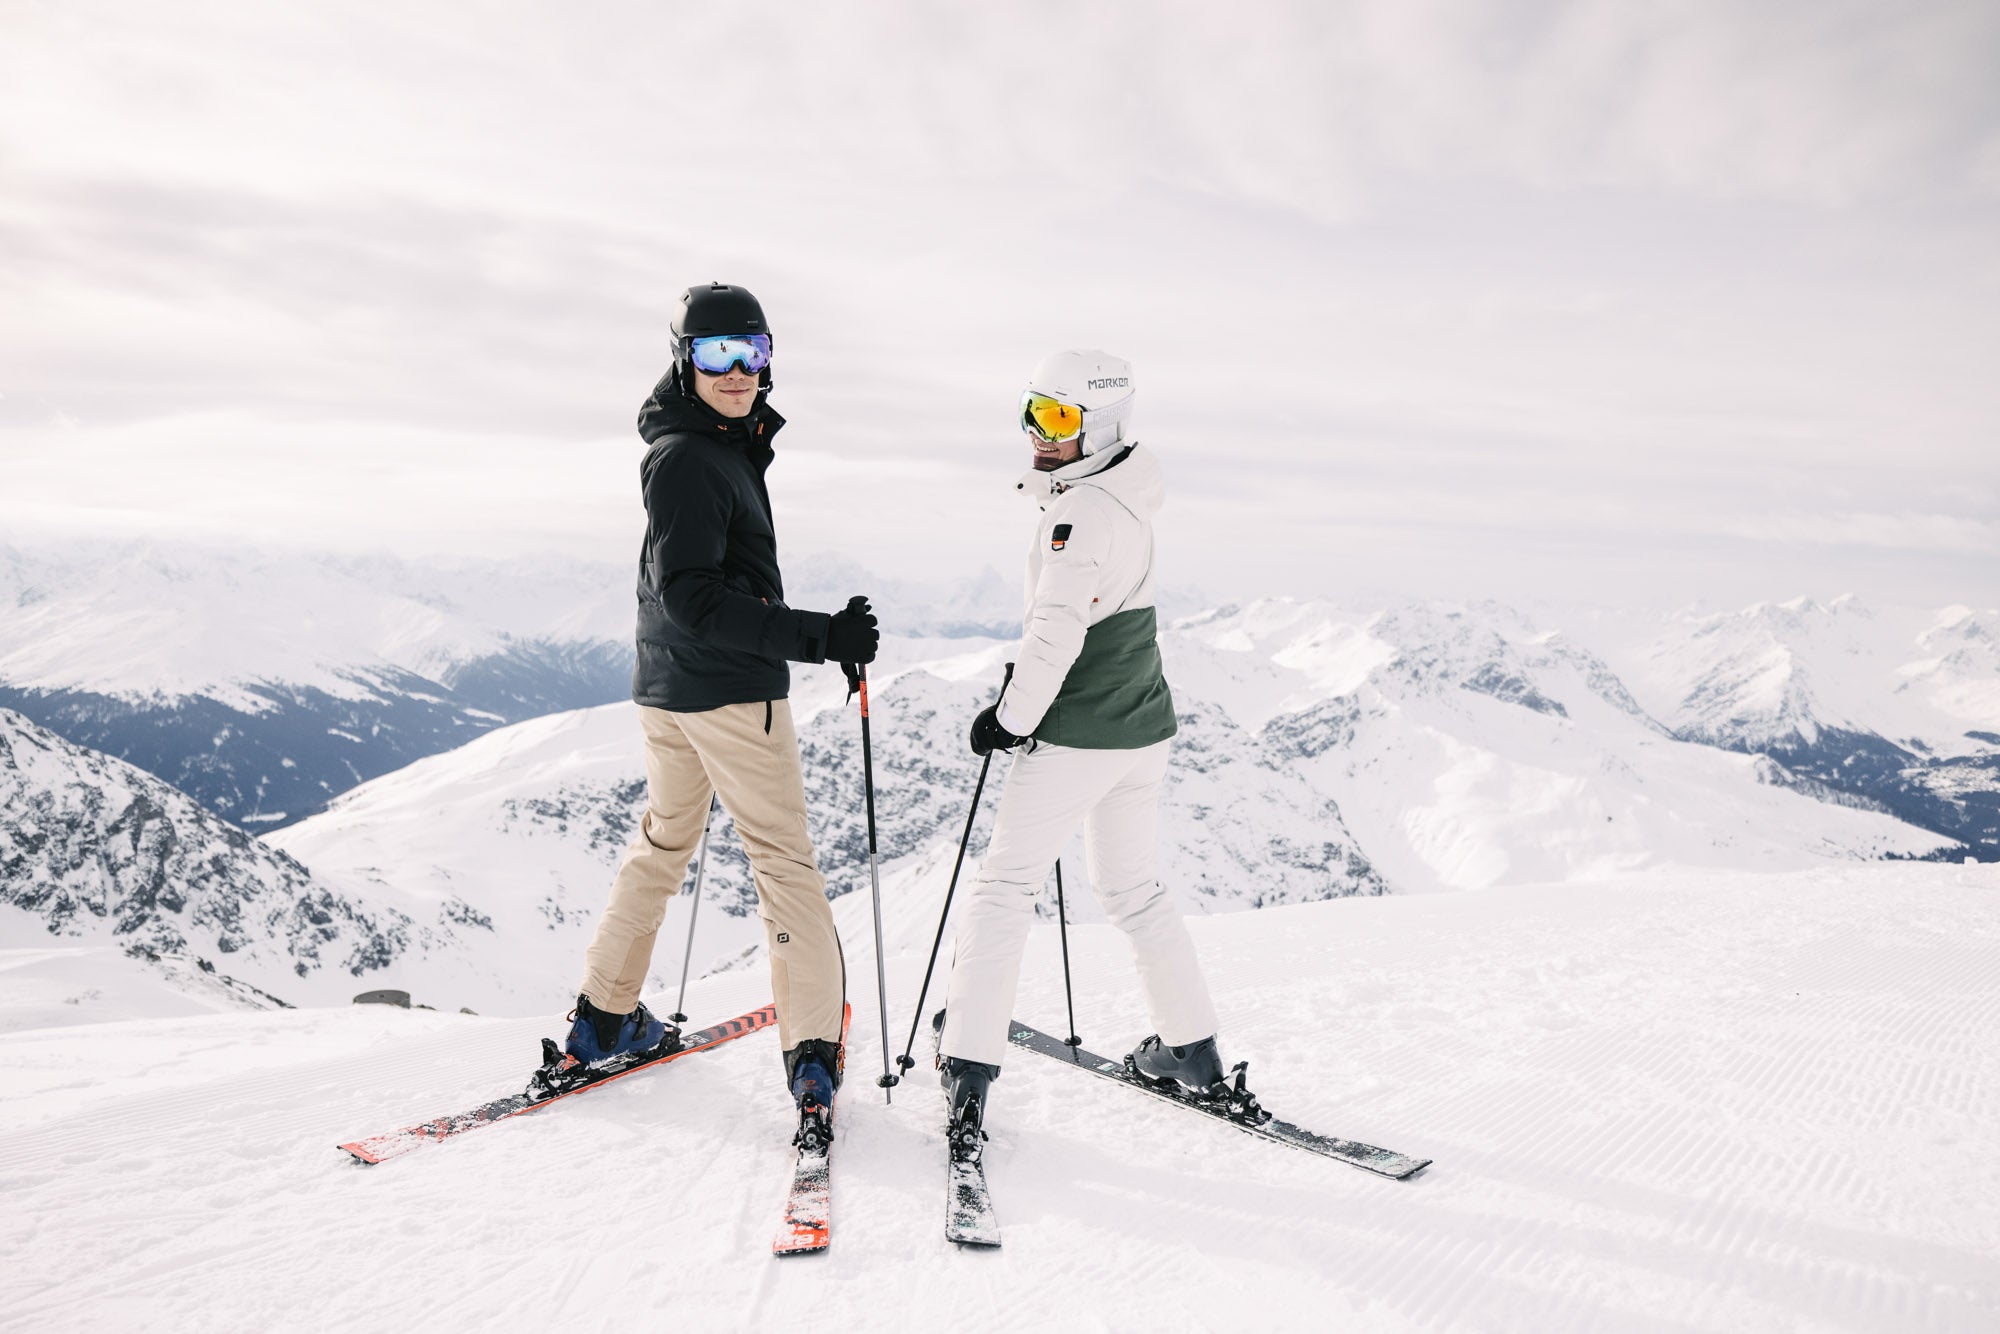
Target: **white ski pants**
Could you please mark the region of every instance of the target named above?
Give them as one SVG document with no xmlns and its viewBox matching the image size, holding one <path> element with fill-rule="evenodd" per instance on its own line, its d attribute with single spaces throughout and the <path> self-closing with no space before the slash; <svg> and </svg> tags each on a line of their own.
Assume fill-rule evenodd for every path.
<svg viewBox="0 0 2000 1334">
<path fill-rule="evenodd" d="M 1054 861 L 1082 825 L 1091 882 L 1109 920 L 1125 933 L 1133 949 L 1152 1021 L 1165 1043 L 1182 1046 L 1217 1033 L 1217 1018 L 1180 910 L 1157 878 L 1157 809 L 1171 741 L 1133 750 L 1078 749 L 1038 743 L 1016 755 L 1004 788 L 990 846 L 967 892 L 957 929 L 941 1054 L 992 1064 L 1003 1064 L 1023 953 L 1037 900 Z"/>
</svg>

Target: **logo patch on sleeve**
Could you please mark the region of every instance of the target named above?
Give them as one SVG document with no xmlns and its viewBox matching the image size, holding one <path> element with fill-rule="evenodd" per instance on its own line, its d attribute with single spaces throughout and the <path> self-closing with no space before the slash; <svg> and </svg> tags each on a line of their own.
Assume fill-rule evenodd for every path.
<svg viewBox="0 0 2000 1334">
<path fill-rule="evenodd" d="M 1072 525 L 1064 523 L 1053 526 L 1051 534 L 1051 550 L 1058 551 L 1064 549 L 1072 531 Z"/>
</svg>

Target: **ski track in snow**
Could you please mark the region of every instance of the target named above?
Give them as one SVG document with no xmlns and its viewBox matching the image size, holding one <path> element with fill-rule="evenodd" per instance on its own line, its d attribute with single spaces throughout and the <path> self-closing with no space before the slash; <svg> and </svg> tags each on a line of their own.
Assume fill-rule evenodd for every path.
<svg viewBox="0 0 2000 1334">
<path fill-rule="evenodd" d="M 1223 1016 L 1226 1059 L 1246 1059 L 1265 1104 L 1305 1126 L 1437 1159 L 1432 1169 L 1401 1183 L 1265 1143 L 1020 1052 L 997 1087 L 987 1164 L 1006 1239 L 1000 1253 L 957 1252 L 944 1239 L 942 1105 L 919 1033 L 919 1070 L 883 1105 L 863 896 L 838 904 L 851 958 L 856 1036 L 838 1116 L 831 1252 L 781 1261 L 768 1255 L 787 1178 L 791 1121 L 774 1037 L 762 1034 L 374 1168 L 348 1163 L 337 1142 L 466 1107 L 517 1085 L 554 1022 L 356 1008 L 214 1015 L 1 1035 L 0 1329 L 627 1330 L 636 1320 L 678 1328 L 1485 1331 L 1965 1331 L 2000 1330 L 2000 918 L 2000 867 L 1867 866 L 1781 875 L 1706 873 L 1412 898 L 1349 899 L 1193 921 Z M 1095 1050 L 1120 1052 L 1147 1031 L 1125 945 L 1109 927 L 1073 928 L 1079 1031 Z M 1023 979 L 1021 1018 L 1063 1028 L 1056 931 L 1037 930 Z M 763 1003 L 768 985 L 757 967 L 702 979 L 688 998 L 697 1025 Z M 925 953 L 906 944 L 891 956 L 892 1038 L 901 1049 Z"/>
</svg>

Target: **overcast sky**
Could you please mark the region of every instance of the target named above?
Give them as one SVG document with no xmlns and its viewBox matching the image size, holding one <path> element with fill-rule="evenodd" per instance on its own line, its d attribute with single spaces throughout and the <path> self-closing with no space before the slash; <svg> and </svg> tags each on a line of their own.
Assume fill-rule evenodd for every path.
<svg viewBox="0 0 2000 1334">
<path fill-rule="evenodd" d="M 1028 368 L 1054 347 L 1094 343 L 1136 363 L 1139 433 L 1169 470 L 1161 572 L 1223 595 L 1365 591 L 1728 602 L 1852 591 L 1888 601 L 2000 601 L 2000 4 L 992 4 L 988 5 L 0 3 L 0 542 L 57 534 L 174 534 L 319 547 L 630 557 L 638 540 L 635 411 L 669 358 L 668 317 L 681 287 L 719 277 L 760 295 L 778 338 L 776 405 L 791 418 L 772 477 L 784 551 L 836 550 L 880 569 L 1016 568 L 1028 520 L 1011 487 L 1026 458 L 1013 413 Z"/>
</svg>

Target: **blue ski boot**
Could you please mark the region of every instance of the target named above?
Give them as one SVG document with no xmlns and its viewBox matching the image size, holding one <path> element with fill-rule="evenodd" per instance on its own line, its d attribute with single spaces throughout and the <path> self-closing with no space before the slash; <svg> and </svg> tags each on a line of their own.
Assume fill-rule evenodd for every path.
<svg viewBox="0 0 2000 1334">
<path fill-rule="evenodd" d="M 833 1100 L 841 1079 L 844 1053 L 838 1044 L 822 1039 L 811 1039 L 783 1053 L 789 1084 L 800 1113 L 800 1126 L 793 1143 L 803 1150 L 820 1150 L 830 1145 L 832 1137 L 831 1121 Z"/>
<path fill-rule="evenodd" d="M 621 1056 L 647 1053 L 666 1044 L 669 1031 L 667 1025 L 653 1016 L 641 1002 L 630 1014 L 608 1013 L 593 1005 L 586 996 L 579 994 L 572 1017 L 574 1021 L 565 1042 L 565 1052 L 585 1065 L 597 1065 Z"/>
</svg>

